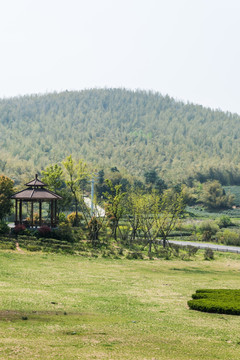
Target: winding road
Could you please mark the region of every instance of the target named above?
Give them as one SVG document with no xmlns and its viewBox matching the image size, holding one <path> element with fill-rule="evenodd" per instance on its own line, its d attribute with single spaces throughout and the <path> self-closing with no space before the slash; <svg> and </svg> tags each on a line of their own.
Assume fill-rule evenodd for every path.
<svg viewBox="0 0 240 360">
<path fill-rule="evenodd" d="M 169 240 L 169 243 L 175 244 L 183 246 L 188 246 L 188 245 L 196 247 L 200 249 L 205 249 L 209 248 L 216 251 L 226 252 L 239 253 L 240 253 L 240 247 L 234 246 L 230 246 L 215 244 L 203 243 L 186 241 L 176 240 Z"/>
</svg>

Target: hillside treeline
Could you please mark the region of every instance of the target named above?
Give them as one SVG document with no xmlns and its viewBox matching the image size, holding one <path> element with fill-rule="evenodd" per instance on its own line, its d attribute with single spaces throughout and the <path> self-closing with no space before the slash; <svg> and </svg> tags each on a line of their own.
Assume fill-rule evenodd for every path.
<svg viewBox="0 0 240 360">
<path fill-rule="evenodd" d="M 189 186 L 195 180 L 202 182 L 209 180 L 218 180 L 224 185 L 240 185 L 239 147 L 240 129 L 240 116 L 191 104 L 185 104 L 158 93 L 139 91 L 134 92 L 122 89 L 93 89 L 76 92 L 66 92 L 41 95 L 36 95 L 0 100 L 0 172 L 4 173 L 14 179 L 16 183 L 29 180 L 29 174 L 40 173 L 47 165 L 61 162 L 68 154 L 72 154 L 76 158 L 83 158 L 97 170 L 112 167 L 116 167 L 142 180 L 147 171 L 155 170 L 160 178 L 166 182 L 175 184 L 183 181 Z"/>
</svg>

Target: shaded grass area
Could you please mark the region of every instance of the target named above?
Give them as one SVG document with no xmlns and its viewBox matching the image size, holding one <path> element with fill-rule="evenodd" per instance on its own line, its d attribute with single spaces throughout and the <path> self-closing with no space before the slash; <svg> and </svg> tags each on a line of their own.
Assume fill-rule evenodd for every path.
<svg viewBox="0 0 240 360">
<path fill-rule="evenodd" d="M 33 253 L 20 254 L 15 252 L 1 251 L 0 259 L 0 359 L 150 359 L 237 359 L 240 349 L 239 318 L 228 315 L 201 313 L 189 310 L 187 303 L 192 293 L 198 288 L 237 288 L 239 284 L 240 256 L 233 254 L 219 254 L 214 262 L 203 261 L 200 255 L 195 261 L 163 260 L 147 261 L 119 259 L 94 259 L 68 255 Z"/>
</svg>

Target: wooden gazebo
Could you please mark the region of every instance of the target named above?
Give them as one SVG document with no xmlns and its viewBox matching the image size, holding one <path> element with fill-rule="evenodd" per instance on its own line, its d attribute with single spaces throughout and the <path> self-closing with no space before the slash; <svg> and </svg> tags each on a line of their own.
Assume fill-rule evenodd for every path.
<svg viewBox="0 0 240 360">
<path fill-rule="evenodd" d="M 39 226 L 42 226 L 42 202 L 50 202 L 51 206 L 50 205 L 51 211 L 50 209 L 51 217 L 51 227 L 55 227 L 57 224 L 57 200 L 61 200 L 62 197 L 45 188 L 48 186 L 38 179 L 38 175 L 36 173 L 35 179 L 26 184 L 27 188 L 19 192 L 18 192 L 11 196 L 12 199 L 15 199 L 15 225 L 19 224 L 23 224 L 22 213 L 22 208 L 23 202 L 31 202 L 31 207 L 30 226 L 33 227 L 34 223 L 33 215 L 34 209 L 34 203 L 38 203 L 39 211 Z"/>
</svg>

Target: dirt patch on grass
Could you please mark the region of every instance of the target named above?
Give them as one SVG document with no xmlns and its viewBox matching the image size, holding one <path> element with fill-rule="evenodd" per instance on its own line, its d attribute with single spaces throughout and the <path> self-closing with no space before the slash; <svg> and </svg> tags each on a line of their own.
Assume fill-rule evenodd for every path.
<svg viewBox="0 0 240 360">
<path fill-rule="evenodd" d="M 26 312 L 28 311 L 8 310 L 0 310 L 0 322 L 3 321 L 8 321 L 13 322 L 21 320 L 24 321 L 32 320 L 33 321 L 41 321 L 48 322 L 52 320 L 56 317 L 63 316 L 73 316 L 77 317 L 78 316 L 80 317 L 93 315 L 94 314 L 77 313 L 61 311 L 32 311 Z"/>
</svg>

